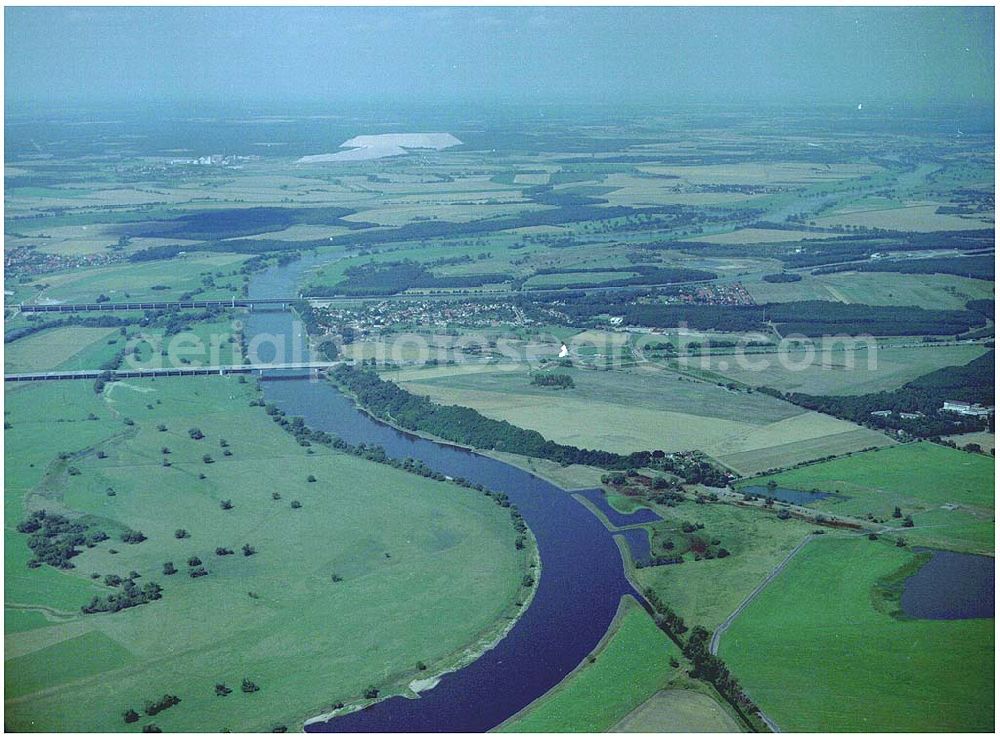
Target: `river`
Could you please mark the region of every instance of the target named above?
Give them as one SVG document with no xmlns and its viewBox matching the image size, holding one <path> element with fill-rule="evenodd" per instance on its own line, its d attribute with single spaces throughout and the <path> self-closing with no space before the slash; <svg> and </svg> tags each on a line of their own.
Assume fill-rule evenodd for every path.
<svg viewBox="0 0 1000 740">
<path fill-rule="evenodd" d="M 309 732 L 481 732 L 490 730 L 556 685 L 594 649 L 609 627 L 624 594 L 638 595 L 625 575 L 621 553 L 611 534 L 593 513 L 564 490 L 521 469 L 467 450 L 419 438 L 374 420 L 327 382 L 274 378 L 262 383 L 264 398 L 292 416 L 302 416 L 308 426 L 325 431 L 348 442 L 381 445 L 391 457 L 413 458 L 446 475 L 464 478 L 503 493 L 516 505 L 536 538 L 542 570 L 532 602 L 503 640 L 469 665 L 443 676 L 437 686 L 415 699 L 392 697 L 359 711 L 306 726 Z M 250 298 L 293 296 L 302 273 L 334 258 L 311 255 L 289 265 L 271 268 L 251 279 Z M 248 338 L 263 332 L 287 338 L 283 353 L 288 359 L 299 327 L 288 312 L 258 312 L 247 319 Z"/>
</svg>

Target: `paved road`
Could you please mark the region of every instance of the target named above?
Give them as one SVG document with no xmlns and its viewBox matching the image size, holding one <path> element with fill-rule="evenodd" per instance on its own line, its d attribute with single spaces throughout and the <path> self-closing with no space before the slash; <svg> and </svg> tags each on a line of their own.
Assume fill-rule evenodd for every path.
<svg viewBox="0 0 1000 740">
<path fill-rule="evenodd" d="M 809 534 L 798 544 L 790 552 L 739 605 L 714 631 L 710 643 L 710 653 L 717 656 L 720 641 L 722 636 L 731 626 L 735 620 L 749 605 L 785 568 L 792 559 L 796 555 L 811 541 L 819 535 Z"/>
<path fill-rule="evenodd" d="M 807 544 L 819 535 L 809 534 L 795 547 L 789 553 L 739 605 L 727 618 L 724 622 L 717 627 L 712 635 L 709 648 L 712 655 L 717 655 L 719 644 L 723 635 L 730 627 L 735 620 L 753 601 L 785 568 L 788 564 Z M 780 728 L 763 710 L 759 709 L 759 716 L 772 732 L 781 732 Z"/>
</svg>

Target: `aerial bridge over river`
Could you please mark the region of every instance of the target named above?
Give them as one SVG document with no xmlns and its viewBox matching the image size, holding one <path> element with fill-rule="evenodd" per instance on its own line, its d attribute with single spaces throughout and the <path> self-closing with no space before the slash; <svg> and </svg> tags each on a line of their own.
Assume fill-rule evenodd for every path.
<svg viewBox="0 0 1000 740">
<path fill-rule="evenodd" d="M 277 310 L 285 310 L 293 303 L 301 301 L 318 301 L 323 299 L 297 298 L 237 298 L 213 300 L 157 301 L 125 302 L 109 302 L 70 304 L 19 304 L 18 309 L 25 313 L 48 313 L 109 312 L 151 310 L 170 310 L 204 308 L 246 308 L 253 310 L 255 306 L 273 308 Z"/>
<path fill-rule="evenodd" d="M 318 376 L 321 371 L 329 370 L 345 361 L 326 361 L 319 362 L 239 364 L 190 367 L 148 368 L 135 368 L 112 370 L 69 370 L 5 374 L 5 382 L 27 382 L 44 381 L 83 380 L 103 378 L 107 380 L 118 380 L 134 378 L 221 375 L 258 375 L 267 378 L 264 373 L 268 371 L 281 371 L 281 375 L 271 376 L 275 379 L 286 379 Z"/>
</svg>

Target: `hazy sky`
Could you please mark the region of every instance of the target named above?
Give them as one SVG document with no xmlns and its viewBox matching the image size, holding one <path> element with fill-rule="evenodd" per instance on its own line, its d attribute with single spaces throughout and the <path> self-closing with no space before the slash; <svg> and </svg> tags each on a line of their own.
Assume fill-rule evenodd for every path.
<svg viewBox="0 0 1000 740">
<path fill-rule="evenodd" d="M 375 102 L 575 102 L 588 103 L 755 102 L 916 103 L 982 101 L 992 103 L 994 82 L 994 8 L 447 8 L 5 8 L 6 97 L 9 104 L 32 99 L 72 102 L 206 100 L 256 102 L 276 100 L 363 100 Z"/>
</svg>

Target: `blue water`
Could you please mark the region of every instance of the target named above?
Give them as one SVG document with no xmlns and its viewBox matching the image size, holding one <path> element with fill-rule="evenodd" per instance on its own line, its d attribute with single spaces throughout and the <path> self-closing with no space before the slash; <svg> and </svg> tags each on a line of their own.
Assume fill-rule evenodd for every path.
<svg viewBox="0 0 1000 740">
<path fill-rule="evenodd" d="M 634 563 L 645 563 L 651 558 L 651 545 L 648 531 L 642 527 L 637 527 L 632 529 L 621 530 L 615 534 L 621 536 L 625 539 L 629 548 Z"/>
<path fill-rule="evenodd" d="M 780 487 L 774 488 L 753 485 L 741 487 L 739 491 L 762 497 L 772 497 L 780 501 L 797 505 L 807 505 L 816 501 L 828 499 L 846 500 L 847 497 L 834 493 L 819 491 L 814 492 Z"/>
<path fill-rule="evenodd" d="M 991 557 L 935 550 L 931 559 L 915 574 L 905 581 L 901 601 L 902 610 L 908 615 L 916 618 L 944 620 L 983 618 L 993 618 L 995 613 L 995 560 Z"/>
<path fill-rule="evenodd" d="M 605 515 L 613 526 L 620 527 L 654 522 L 663 520 L 658 514 L 647 508 L 638 509 L 628 514 L 623 513 L 612 507 L 601 489 L 589 489 L 576 492 L 597 506 Z"/>
<path fill-rule="evenodd" d="M 360 711 L 308 726 L 310 732 L 479 732 L 490 730 L 554 686 L 592 651 L 609 627 L 624 594 L 638 595 L 625 577 L 622 558 L 613 537 L 597 517 L 565 491 L 522 470 L 463 449 L 417 438 L 374 420 L 328 383 L 305 380 L 263 382 L 265 400 L 276 404 L 290 416 L 302 416 L 308 426 L 329 432 L 350 443 L 380 444 L 391 457 L 418 459 L 436 471 L 504 492 L 519 509 L 538 542 L 541 567 L 536 593 L 528 608 L 503 640 L 467 667 L 442 677 L 440 683 L 417 700 L 393 697 Z M 251 296 L 266 296 L 288 289 L 291 270 L 318 263 L 316 257 L 284 268 L 276 268 L 255 279 Z M 253 314 L 248 320 L 249 332 L 291 333 L 293 325 L 289 314 Z"/>
</svg>

